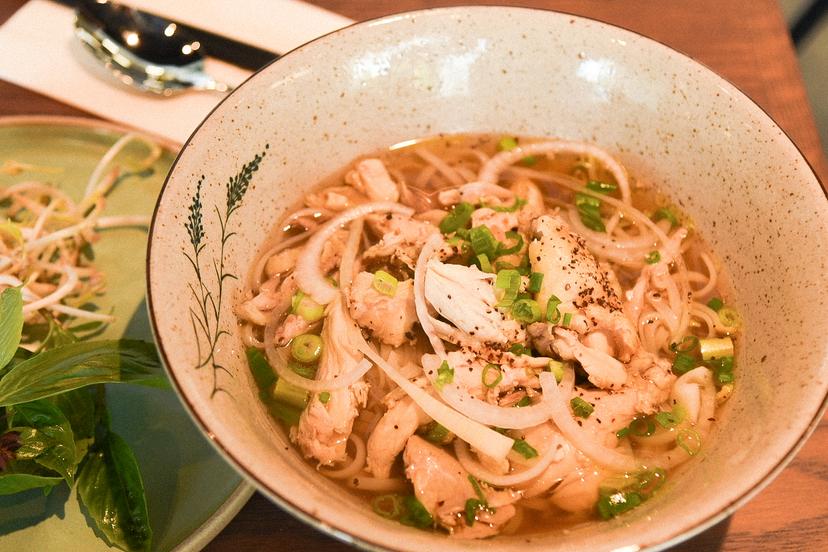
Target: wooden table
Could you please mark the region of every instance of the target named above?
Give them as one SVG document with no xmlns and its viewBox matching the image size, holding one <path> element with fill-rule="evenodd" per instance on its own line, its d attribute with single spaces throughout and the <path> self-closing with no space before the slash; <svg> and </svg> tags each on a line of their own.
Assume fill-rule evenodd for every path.
<svg viewBox="0 0 828 552">
<path fill-rule="evenodd" d="M 814 123 L 793 49 L 779 8 L 775 0 L 625 0 L 562 0 L 526 1 L 517 4 L 560 10 L 616 24 L 652 37 L 694 57 L 731 81 L 763 107 L 792 138 L 824 182 L 828 182 L 828 168 Z M 715 550 L 741 551 L 772 550 L 828 550 L 828 454 L 828 421 L 826 417 L 793 462 L 773 483 L 733 516 L 672 550 L 678 551 Z M 257 493 L 237 516 L 205 550 L 212 552 L 242 552 L 272 549 L 296 552 L 307 550 L 345 550 L 349 547 L 321 534 L 285 513 Z M 35 114 L 87 115 L 75 109 L 0 80 L 0 115 Z M 404 10 L 457 4 L 462 2 L 418 0 L 389 0 L 366 2 L 355 0 L 315 0 L 317 4 L 357 20 L 366 19 Z M 0 4 L 0 23 L 6 20 L 26 0 L 3 0 Z M 506 0 L 481 3 L 510 4 Z"/>
</svg>

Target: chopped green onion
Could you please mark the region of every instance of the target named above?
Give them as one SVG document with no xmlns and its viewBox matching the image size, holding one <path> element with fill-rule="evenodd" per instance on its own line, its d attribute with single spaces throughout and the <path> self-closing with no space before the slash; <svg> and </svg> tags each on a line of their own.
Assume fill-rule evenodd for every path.
<svg viewBox="0 0 828 552">
<path fill-rule="evenodd" d="M 676 216 L 669 209 L 665 208 L 660 208 L 652 215 L 652 220 L 656 222 L 663 219 L 667 220 L 671 223 L 671 228 L 679 225 L 679 222 Z"/>
<path fill-rule="evenodd" d="M 450 367 L 446 360 L 443 360 L 437 372 L 437 377 L 435 381 L 435 385 L 438 390 L 442 390 L 445 385 L 453 382 L 454 374 L 454 369 Z"/>
<path fill-rule="evenodd" d="M 541 319 L 541 310 L 536 300 L 531 299 L 521 299 L 514 302 L 511 308 L 512 317 L 519 322 L 526 324 L 536 322 Z"/>
<path fill-rule="evenodd" d="M 573 397 L 570 402 L 570 405 L 574 414 L 581 418 L 588 418 L 593 413 L 594 409 L 593 405 L 586 401 L 580 397 Z"/>
<path fill-rule="evenodd" d="M 682 352 L 678 352 L 675 357 L 672 366 L 672 371 L 677 375 L 681 375 L 688 372 L 698 366 L 699 362 L 692 356 Z"/>
<path fill-rule="evenodd" d="M 568 312 L 563 314 L 562 326 L 567 327 L 570 325 L 572 318 L 573 314 L 570 312 Z"/>
<path fill-rule="evenodd" d="M 324 307 L 316 302 L 310 297 L 298 290 L 292 299 L 291 312 L 301 317 L 309 323 L 313 323 L 321 319 L 324 315 Z"/>
<path fill-rule="evenodd" d="M 615 432 L 617 439 L 622 439 L 627 436 L 630 432 L 630 428 L 629 427 L 625 427 Z"/>
<path fill-rule="evenodd" d="M 468 526 L 472 526 L 476 519 L 477 512 L 480 510 L 486 509 L 486 506 L 484 502 L 478 499 L 467 499 L 465 503 L 465 519 Z"/>
<path fill-rule="evenodd" d="M 710 360 L 705 363 L 714 372 L 714 380 L 718 386 L 720 386 L 733 383 L 735 378 L 733 373 L 734 363 L 734 357 L 730 356 Z"/>
<path fill-rule="evenodd" d="M 578 192 L 575 196 L 575 203 L 580 218 L 583 224 L 588 228 L 597 232 L 605 232 L 606 228 L 602 219 L 600 211 L 601 200 L 592 196 Z"/>
<path fill-rule="evenodd" d="M 490 273 L 494 273 L 494 270 L 488 256 L 484 254 L 481 254 L 476 256 L 476 263 L 479 269 L 483 272 Z"/>
<path fill-rule="evenodd" d="M 581 220 L 586 227 L 597 232 L 605 232 L 606 228 L 602 219 L 600 209 L 602 202 L 599 198 L 593 196 L 585 193 L 579 192 L 575 194 L 575 204 Z M 593 180 L 590 180 L 585 187 L 589 190 L 603 194 L 608 194 L 618 189 L 617 185 Z"/>
<path fill-rule="evenodd" d="M 600 494 L 597 506 L 598 511 L 602 518 L 606 520 L 610 519 L 636 507 L 642 503 L 642 497 L 638 493 L 630 491 L 628 492 L 617 491 L 612 493 Z"/>
<path fill-rule="evenodd" d="M 664 411 L 660 411 L 653 415 L 654 420 L 663 428 L 668 429 L 677 425 L 682 421 L 682 416 L 681 418 L 680 413 Z"/>
<path fill-rule="evenodd" d="M 544 278 L 544 274 L 539 272 L 531 272 L 529 283 L 527 287 L 527 291 L 531 293 L 536 293 L 540 292 Z"/>
<path fill-rule="evenodd" d="M 379 495 L 371 500 L 371 505 L 374 512 L 383 517 L 389 519 L 398 519 L 402 513 L 402 497 L 395 494 Z"/>
<path fill-rule="evenodd" d="M 560 383 L 563 377 L 564 373 L 564 366 L 563 362 L 552 359 L 549 359 L 547 367 L 547 371 L 551 372 L 555 377 L 557 383 Z"/>
<path fill-rule="evenodd" d="M 305 364 L 297 361 L 293 359 L 288 361 L 288 367 L 294 372 L 305 378 L 310 379 L 314 379 L 316 375 L 317 370 L 317 366 L 314 364 Z"/>
<path fill-rule="evenodd" d="M 510 346 L 510 352 L 514 354 L 519 356 L 524 355 L 532 356 L 531 348 L 527 347 L 520 343 L 516 343 Z"/>
<path fill-rule="evenodd" d="M 510 206 L 501 206 L 481 204 L 481 207 L 489 208 L 496 212 L 514 212 L 518 210 L 527 203 L 527 200 L 520 198 L 515 198 L 514 203 Z"/>
<path fill-rule="evenodd" d="M 291 346 L 291 355 L 296 360 L 303 363 L 312 363 L 318 360 L 322 352 L 323 344 L 321 337 L 314 334 L 302 334 L 292 339 Z"/>
<path fill-rule="evenodd" d="M 654 250 L 649 253 L 645 256 L 645 260 L 647 264 L 656 264 L 661 261 L 661 256 L 659 250 Z"/>
<path fill-rule="evenodd" d="M 491 389 L 495 387 L 503 380 L 503 374 L 499 365 L 489 363 L 484 367 L 481 378 L 483 386 Z"/>
<path fill-rule="evenodd" d="M 741 326 L 742 321 L 741 317 L 736 310 L 728 307 L 723 307 L 718 310 L 718 316 L 721 323 L 726 327 L 735 329 Z"/>
<path fill-rule="evenodd" d="M 286 424 L 287 426 L 292 427 L 298 425 L 303 408 L 298 408 L 275 400 L 264 391 L 259 395 L 265 404 L 270 415 Z"/>
<path fill-rule="evenodd" d="M 677 445 L 683 449 L 688 455 L 693 456 L 699 452 L 702 444 L 702 439 L 700 434 L 693 428 L 683 428 L 677 433 L 676 440 Z"/>
<path fill-rule="evenodd" d="M 514 407 L 519 408 L 526 407 L 531 405 L 531 399 L 527 396 L 525 396 L 519 400 L 514 406 Z"/>
<path fill-rule="evenodd" d="M 471 215 L 475 209 L 472 204 L 465 202 L 461 202 L 454 206 L 451 212 L 444 217 L 439 224 L 440 231 L 444 234 L 455 232 L 462 228 L 465 228 L 471 219 Z"/>
<path fill-rule="evenodd" d="M 414 495 L 408 495 L 403 498 L 404 513 L 400 516 L 400 523 L 422 529 L 428 528 L 434 526 L 434 521 L 432 516 L 419 500 Z"/>
<path fill-rule="evenodd" d="M 560 321 L 561 315 L 560 311 L 558 309 L 559 304 L 560 306 L 561 301 L 557 296 L 551 295 L 547 302 L 546 313 L 546 319 L 549 323 L 556 324 Z"/>
<path fill-rule="evenodd" d="M 331 396 L 330 392 L 324 391 L 320 393 L 319 393 L 318 397 L 320 402 L 323 404 L 327 404 L 330 400 Z"/>
<path fill-rule="evenodd" d="M 278 379 L 272 393 L 272 397 L 275 401 L 298 408 L 304 408 L 307 404 L 309 392 L 306 390 L 288 383 L 285 379 Z"/>
<path fill-rule="evenodd" d="M 676 343 L 676 342 L 670 344 L 670 350 L 674 352 L 691 353 L 699 344 L 699 338 L 692 335 L 688 335 L 683 337 L 681 341 Z"/>
<path fill-rule="evenodd" d="M 612 478 L 603 482 L 599 488 L 599 499 L 596 505 L 600 515 L 605 519 L 612 518 L 637 506 L 652 496 L 666 481 L 666 472 L 659 467 L 650 470 L 646 469 L 636 473 L 626 474 L 620 478 Z"/>
<path fill-rule="evenodd" d="M 630 433 L 639 437 L 648 437 L 654 434 L 656 430 L 655 424 L 651 417 L 647 416 L 642 417 L 635 417 L 629 426 Z"/>
<path fill-rule="evenodd" d="M 512 136 L 503 136 L 499 141 L 497 147 L 498 151 L 510 151 L 518 147 L 518 143 L 516 138 Z"/>
<path fill-rule="evenodd" d="M 595 180 L 589 180 L 586 185 L 586 188 L 599 193 L 607 195 L 618 190 L 617 184 L 604 182 Z"/>
<path fill-rule="evenodd" d="M 498 242 L 487 225 L 481 225 L 472 228 L 469 232 L 469 239 L 471 243 L 472 249 L 476 255 L 484 254 L 491 259 L 497 258 Z"/>
<path fill-rule="evenodd" d="M 398 280 L 392 275 L 382 270 L 377 270 L 373 276 L 372 287 L 381 294 L 393 297 L 395 296 L 398 284 Z"/>
<path fill-rule="evenodd" d="M 718 312 L 724 305 L 724 303 L 721 298 L 717 297 L 713 297 L 708 301 L 707 306 L 713 310 Z"/>
<path fill-rule="evenodd" d="M 537 450 L 531 446 L 528 442 L 523 439 L 515 439 L 512 449 L 513 450 L 525 458 L 530 459 L 538 456 Z"/>
<path fill-rule="evenodd" d="M 439 445 L 445 445 L 452 441 L 454 437 L 454 434 L 436 421 L 431 421 L 425 428 L 422 434 L 423 438 L 430 442 Z"/>
<path fill-rule="evenodd" d="M 511 136 L 504 136 L 499 140 L 497 147 L 499 151 L 510 151 L 518 147 L 518 143 L 516 138 Z M 537 162 L 537 157 L 529 155 L 520 160 L 520 163 L 525 166 L 530 166 Z"/>
<path fill-rule="evenodd" d="M 521 277 L 517 270 L 511 269 L 506 269 L 498 271 L 495 281 L 495 286 L 499 300 L 497 304 L 498 307 L 511 307 L 519 291 L 521 281 Z"/>
<path fill-rule="evenodd" d="M 255 382 L 259 390 L 265 390 L 270 388 L 274 384 L 277 379 L 262 350 L 254 347 L 248 347 L 245 352 L 248 362 L 248 366 Z"/>
<path fill-rule="evenodd" d="M 712 360 L 724 357 L 734 357 L 734 347 L 732 339 L 729 337 L 724 337 L 722 338 L 707 338 L 699 340 L 701 356 L 703 360 Z"/>
<path fill-rule="evenodd" d="M 507 248 L 505 243 L 498 243 L 496 252 L 496 256 L 500 256 L 514 254 L 520 252 L 524 245 L 524 239 L 520 233 L 513 231 L 508 231 L 505 233 L 505 237 L 513 241 L 513 245 Z"/>
<path fill-rule="evenodd" d="M 486 497 L 479 483 L 475 477 L 470 474 L 467 477 L 474 490 L 476 495 L 481 502 L 485 505 L 487 504 Z"/>
</svg>

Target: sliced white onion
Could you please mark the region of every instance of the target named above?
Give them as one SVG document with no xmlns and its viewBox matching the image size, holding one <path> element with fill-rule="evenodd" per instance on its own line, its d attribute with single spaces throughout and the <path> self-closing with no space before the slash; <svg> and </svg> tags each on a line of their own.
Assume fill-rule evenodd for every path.
<svg viewBox="0 0 828 552">
<path fill-rule="evenodd" d="M 561 448 L 558 443 L 552 443 L 544 453 L 527 469 L 506 475 L 500 475 L 488 470 L 473 458 L 466 443 L 458 439 L 454 439 L 454 449 L 458 460 L 465 470 L 478 479 L 499 487 L 507 487 L 525 483 L 542 475 L 552 462 L 559 459 Z"/>
<path fill-rule="evenodd" d="M 415 266 L 414 283 L 414 293 L 415 309 L 421 328 L 428 338 L 431 345 L 435 353 L 442 358 L 446 358 L 446 351 L 442 342 L 435 329 L 433 319 L 429 313 L 425 298 L 425 280 L 426 266 L 428 262 L 436 253 L 439 248 L 444 242 L 441 234 L 433 234 L 426 242 L 420 252 Z"/>
<path fill-rule="evenodd" d="M 407 379 L 372 349 L 363 339 L 356 348 L 376 364 L 429 416 L 460 438 L 470 444 L 477 450 L 497 460 L 505 459 L 515 441 L 465 416 L 436 399 L 427 392 Z"/>
<path fill-rule="evenodd" d="M 493 184 L 497 183 L 500 173 L 511 165 L 528 156 L 536 155 L 562 153 L 570 153 L 590 156 L 600 161 L 613 175 L 616 180 L 622 199 L 625 203 L 630 203 L 630 192 L 629 183 L 625 169 L 606 151 L 593 144 L 584 142 L 560 140 L 523 144 L 511 150 L 501 152 L 492 157 L 481 169 L 478 177 L 479 181 Z"/>
<path fill-rule="evenodd" d="M 344 466 L 338 469 L 329 469 L 320 467 L 318 471 L 327 477 L 334 479 L 345 479 L 357 475 L 362 470 L 365 465 L 367 454 L 366 446 L 362 438 L 352 432 L 348 438 L 354 445 L 354 458 Z"/>
<path fill-rule="evenodd" d="M 329 238 L 343 225 L 369 214 L 379 212 L 397 213 L 407 216 L 412 216 L 414 210 L 399 203 L 383 202 L 362 204 L 343 212 L 323 225 L 309 240 L 300 256 L 294 271 L 299 288 L 319 304 L 329 304 L 336 298 L 337 289 L 328 282 L 320 267 L 320 262 L 324 245 Z"/>
<path fill-rule="evenodd" d="M 637 470 L 639 465 L 635 458 L 604 446 L 597 442 L 594 436 L 583 429 L 574 421 L 552 373 L 544 371 L 539 377 L 543 391 L 543 400 L 548 406 L 549 411 L 554 422 L 566 439 L 574 446 L 597 463 L 605 467 L 621 473 Z"/>
<path fill-rule="evenodd" d="M 445 402 L 466 416 L 482 424 L 507 429 L 527 429 L 543 423 L 550 419 L 550 411 L 547 405 L 543 402 L 534 405 L 518 408 L 512 407 L 503 407 L 491 404 L 470 395 L 467 390 L 463 390 L 457 384 L 448 384 L 441 390 L 441 396 Z"/>
</svg>

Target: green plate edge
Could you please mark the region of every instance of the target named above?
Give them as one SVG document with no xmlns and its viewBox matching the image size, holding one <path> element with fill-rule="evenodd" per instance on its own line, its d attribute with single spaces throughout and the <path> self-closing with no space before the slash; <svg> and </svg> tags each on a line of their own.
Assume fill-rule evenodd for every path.
<svg viewBox="0 0 828 552">
<path fill-rule="evenodd" d="M 109 385 L 107 390 L 115 430 L 131 444 L 138 458 L 147 491 L 150 516 L 154 531 L 153 550 L 187 552 L 201 550 L 221 531 L 245 504 L 254 491 L 214 450 L 194 424 L 174 392 L 128 386 Z M 81 118 L 46 116 L 0 117 L 0 166 L 7 160 L 63 169 L 59 173 L 29 172 L 14 176 L 0 174 L 0 186 L 31 179 L 50 181 L 77 199 L 84 189 L 88 177 L 98 160 L 119 137 L 131 130 L 113 123 Z M 0 498 L 0 550 L 72 551 L 117 550 L 104 543 L 80 508 L 76 496 L 63 485 L 46 497 L 38 490 Z M 117 319 L 99 338 L 129 337 L 153 341 L 146 310 L 144 269 L 147 238 L 147 229 L 124 229 L 102 232 L 100 241 L 94 245 L 95 262 L 107 276 L 107 294 L 97 303 L 105 313 L 111 310 Z M 151 214 L 161 187 L 179 146 L 162 139 L 155 139 L 165 147 L 150 177 L 125 179 L 110 195 L 103 214 Z M 147 149 L 132 144 L 116 159 L 126 166 L 143 158 Z"/>
</svg>

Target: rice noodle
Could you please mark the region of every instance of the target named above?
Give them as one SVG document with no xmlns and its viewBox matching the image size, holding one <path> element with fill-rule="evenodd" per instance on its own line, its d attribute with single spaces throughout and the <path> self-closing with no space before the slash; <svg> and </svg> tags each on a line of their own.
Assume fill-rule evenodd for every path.
<svg viewBox="0 0 828 552">
<path fill-rule="evenodd" d="M 367 455 L 366 446 L 362 438 L 352 432 L 348 438 L 349 442 L 353 444 L 354 450 L 354 456 L 346 465 L 338 469 L 332 469 L 320 467 L 319 472 L 327 477 L 334 479 L 345 479 L 353 476 L 359 473 L 365 465 Z"/>
<path fill-rule="evenodd" d="M 565 455 L 563 451 L 563 444 L 552 443 L 545 452 L 534 461 L 529 468 L 506 475 L 500 475 L 490 471 L 473 459 L 466 443 L 459 439 L 454 439 L 454 450 L 459 461 L 465 470 L 478 479 L 499 487 L 508 487 L 522 484 L 538 477 L 554 462 L 560 461 Z"/>
<path fill-rule="evenodd" d="M 294 272 L 299 288 L 318 303 L 324 305 L 330 303 L 335 299 L 338 292 L 325 278 L 320 266 L 323 246 L 328 239 L 343 225 L 368 214 L 382 212 L 395 213 L 410 217 L 414 210 L 398 203 L 382 202 L 361 204 L 345 211 L 329 221 L 324 225 L 310 238 L 297 262 Z"/>
<path fill-rule="evenodd" d="M 406 479 L 394 478 L 383 479 L 361 474 L 358 474 L 345 480 L 348 487 L 359 491 L 378 492 L 398 492 L 405 491 L 410 487 Z"/>
<path fill-rule="evenodd" d="M 405 378 L 394 368 L 378 355 L 364 340 L 356 348 L 381 368 L 425 413 L 457 436 L 470 444 L 477 450 L 497 460 L 505 459 L 515 441 L 477 422 L 466 417 L 437 400 L 425 391 Z"/>
<path fill-rule="evenodd" d="M 638 463 L 635 458 L 603 446 L 596 442 L 593 437 L 584 430 L 573 420 L 568 408 L 564 402 L 554 377 L 551 373 L 543 372 L 539 377 L 543 391 L 543 401 L 547 404 L 552 419 L 563 435 L 578 449 L 597 463 L 605 467 L 621 473 L 637 470 Z"/>
</svg>

